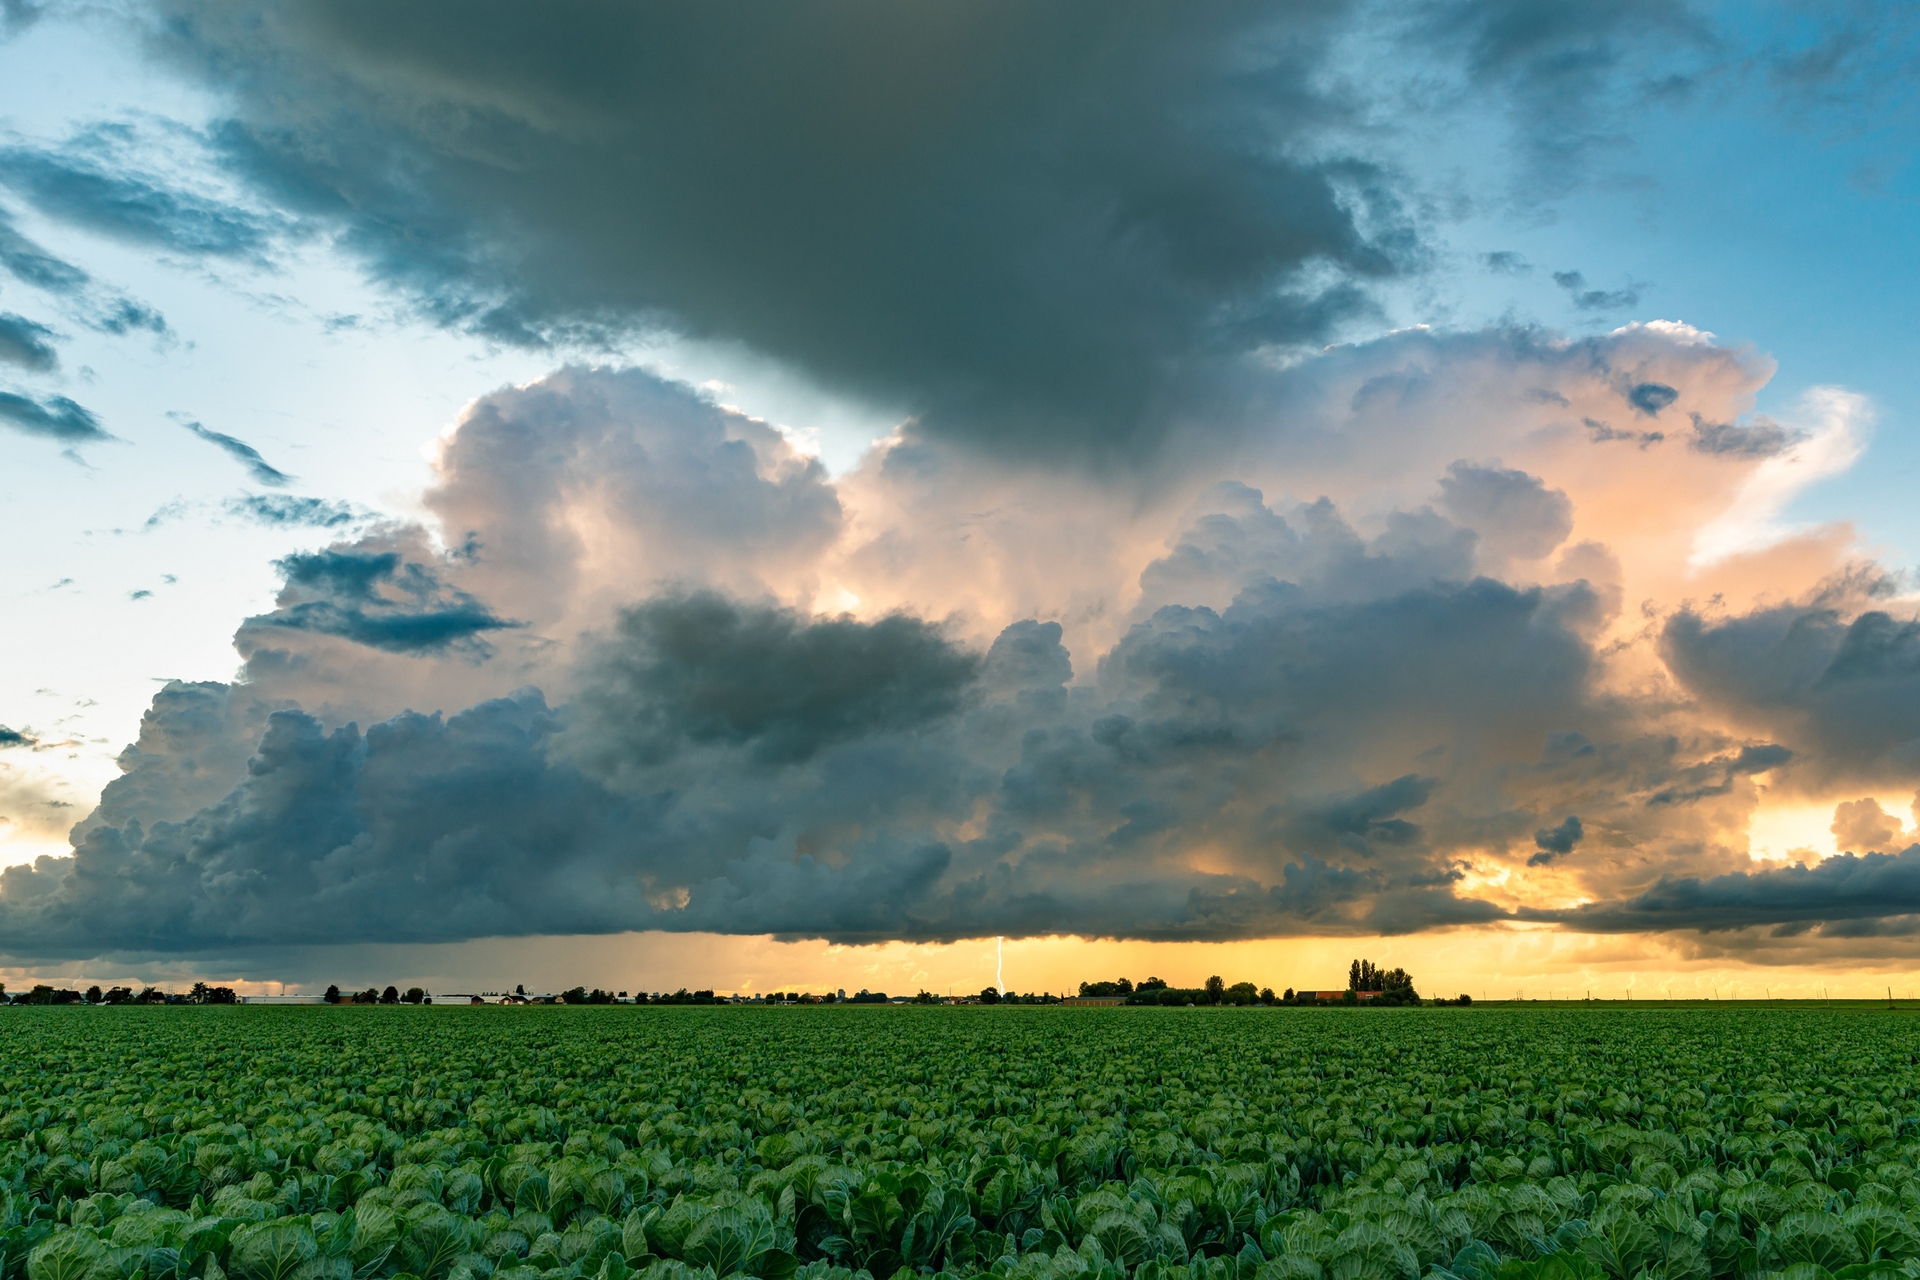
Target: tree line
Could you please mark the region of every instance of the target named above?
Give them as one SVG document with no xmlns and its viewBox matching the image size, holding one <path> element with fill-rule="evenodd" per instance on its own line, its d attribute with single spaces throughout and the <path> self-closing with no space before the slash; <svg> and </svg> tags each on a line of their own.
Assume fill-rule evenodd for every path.
<svg viewBox="0 0 1920 1280">
<path fill-rule="evenodd" d="M 1228 985 L 1220 975 L 1210 976 L 1200 988 L 1177 988 L 1158 977 L 1149 977 L 1137 984 L 1125 977 L 1110 981 L 1080 982 L 1080 997 L 1121 998 L 1127 1005 L 1263 1006 L 1368 1005 L 1372 1006 L 1471 1005 L 1471 997 L 1464 993 L 1452 1001 L 1443 997 L 1422 1000 L 1411 976 L 1404 968 L 1384 969 L 1365 959 L 1355 959 L 1350 966 L 1346 988 L 1340 991 L 1287 989 L 1277 995 L 1271 987 L 1257 987 L 1253 982 L 1243 981 Z"/>
<path fill-rule="evenodd" d="M 1220 975 L 1211 976 L 1198 988 L 1176 987 L 1153 975 L 1137 983 L 1127 978 L 1079 983 L 1080 997 L 1118 998 L 1130 1005 L 1199 1006 L 1366 1005 L 1381 1006 L 1472 1004 L 1471 997 L 1421 999 L 1412 976 L 1403 968 L 1384 969 L 1365 959 L 1354 959 L 1343 992 L 1286 989 L 1280 994 L 1245 980 L 1228 985 Z M 84 992 L 37 984 L 27 992 L 9 996 L 0 982 L 0 1004 L 235 1004 L 239 1000 L 232 988 L 196 982 L 186 994 L 171 994 L 150 986 L 135 992 L 131 987 L 90 987 Z M 741 1002 L 743 998 L 683 988 L 671 993 L 619 992 L 577 986 L 556 995 L 529 996 L 522 985 L 507 999 L 520 1002 L 577 1005 L 715 1005 Z M 322 999 L 329 1005 L 432 1005 L 434 996 L 416 985 L 402 992 L 394 985 L 343 994 L 338 985 L 329 985 Z M 887 993 L 862 990 L 850 997 L 842 991 L 822 993 L 776 992 L 753 998 L 753 1003 L 808 1005 L 841 1003 L 890 1004 Z M 991 986 L 959 1000 L 981 1004 L 1058 1004 L 1062 997 L 1050 994 L 1002 992 Z M 928 1005 L 954 1000 L 921 989 L 910 1003 Z M 485 1003 L 480 996 L 471 996 L 472 1003 Z"/>
<path fill-rule="evenodd" d="M 148 985 L 137 992 L 126 986 L 116 986 L 104 990 L 96 984 L 84 990 L 56 988 L 47 984 L 36 984 L 25 992 L 7 994 L 4 983 L 0 983 L 0 1003 L 31 1005 L 213 1004 L 237 1004 L 239 998 L 231 988 L 196 982 L 187 994 L 169 993 Z"/>
</svg>

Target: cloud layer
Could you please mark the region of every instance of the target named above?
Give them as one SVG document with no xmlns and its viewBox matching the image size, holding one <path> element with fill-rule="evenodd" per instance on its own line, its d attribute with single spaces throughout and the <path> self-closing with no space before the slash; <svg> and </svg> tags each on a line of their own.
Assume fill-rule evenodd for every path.
<svg viewBox="0 0 1920 1280">
<path fill-rule="evenodd" d="M 559 27 L 510 6 L 422 6 L 402 14 L 340 5 L 300 5 L 249 18 L 190 5 L 156 26 L 155 47 L 171 64 L 218 86 L 235 107 L 212 141 L 245 187 L 342 240 L 429 316 L 509 342 L 536 343 L 655 327 L 745 344 L 831 386 L 919 415 L 931 432 L 1023 451 L 1109 452 L 1152 443 L 1241 358 L 1271 345 L 1313 342 L 1370 306 L 1363 286 L 1415 268 L 1423 250 L 1387 173 L 1331 140 L 1362 108 L 1322 73 L 1349 6 L 1228 4 L 1177 16 L 1149 4 L 888 4 L 840 0 L 799 15 L 721 4 L 675 13 L 615 8 L 581 10 Z M 70 145 L 56 155 L 31 155 L 16 183 L 37 201 L 62 200 L 118 233 L 225 254 L 248 251 L 259 220 L 213 216 L 190 199 L 124 173 L 112 191 L 93 147 Z"/>
<path fill-rule="evenodd" d="M 1271 374 L 1261 389 L 1271 427 L 1233 452 L 1197 450 L 1150 492 L 1070 471 L 991 461 L 909 429 L 837 482 L 765 425 L 646 372 L 573 369 L 477 400 L 441 447 L 432 528 L 390 525 L 284 560 L 277 608 L 240 626 L 241 681 L 167 687 L 67 857 L 0 878 L 0 934 L 15 953 L 48 956 L 657 929 L 867 940 L 1056 935 L 1198 940 L 1525 924 L 1588 930 L 1788 931 L 1840 950 L 1915 911 L 1892 848 L 1803 870 L 1752 863 L 1744 826 L 1765 795 L 1846 801 L 1835 826 L 1885 846 L 1901 827 L 1856 797 L 1920 783 L 1907 708 L 1920 691 L 1910 608 L 1827 531 L 1784 531 L 1707 582 L 1685 577 L 1684 550 L 1740 493 L 1766 455 L 1595 439 L 1585 419 L 1742 422 L 1768 370 L 1676 325 L 1575 342 L 1527 332 L 1396 336 Z"/>
</svg>

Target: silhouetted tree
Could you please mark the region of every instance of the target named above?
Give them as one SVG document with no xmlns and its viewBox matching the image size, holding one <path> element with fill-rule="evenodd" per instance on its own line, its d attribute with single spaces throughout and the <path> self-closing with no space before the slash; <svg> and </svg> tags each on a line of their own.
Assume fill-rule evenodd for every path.
<svg viewBox="0 0 1920 1280">
<path fill-rule="evenodd" d="M 1219 975 L 1214 975 L 1207 978 L 1204 987 L 1207 1004 L 1216 1005 L 1220 1003 L 1226 989 L 1224 981 Z"/>
<path fill-rule="evenodd" d="M 340 1003 L 342 999 L 342 995 L 338 986 L 330 984 L 325 993 L 323 998 L 325 1002 L 330 1005 L 336 1005 Z"/>
<path fill-rule="evenodd" d="M 1378 997 L 1373 1003 L 1382 1004 L 1417 1003 L 1419 998 L 1410 975 L 1403 969 L 1384 970 L 1363 959 L 1355 959 L 1350 966 L 1348 991 L 1357 993 L 1364 992 L 1377 993 Z"/>
</svg>

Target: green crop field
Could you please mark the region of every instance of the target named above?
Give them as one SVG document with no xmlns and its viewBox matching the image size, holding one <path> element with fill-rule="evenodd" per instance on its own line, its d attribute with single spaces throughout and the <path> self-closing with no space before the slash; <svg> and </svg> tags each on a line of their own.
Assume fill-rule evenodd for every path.
<svg viewBox="0 0 1920 1280">
<path fill-rule="evenodd" d="M 1857 1009 L 1259 1011 L 997 1008 L 501 1009 L 491 1008 L 39 1008 L 0 1014 L 0 1183 L 4 1183 L 4 1280 L 351 1280 L 408 1274 L 427 1280 L 684 1280 L 949 1274 L 1097 1280 L 1348 1280 L 1461 1276 L 1462 1280 L 1920 1276 L 1920 1022 L 1905 1014 Z"/>
</svg>

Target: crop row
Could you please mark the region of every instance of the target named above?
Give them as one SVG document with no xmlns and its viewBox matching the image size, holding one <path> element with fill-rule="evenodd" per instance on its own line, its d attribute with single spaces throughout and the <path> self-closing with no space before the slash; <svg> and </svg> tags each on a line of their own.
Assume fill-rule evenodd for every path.
<svg viewBox="0 0 1920 1280">
<path fill-rule="evenodd" d="M 1920 1277 L 1920 1028 L 1899 1015 L 1798 1010 L 1385 1012 L 1365 1019 L 1252 1019 L 1202 1011 L 892 1009 L 773 1018 L 750 1008 L 664 1010 L 644 1020 L 592 1008 L 536 1019 L 496 1010 L 421 1013 L 159 1007 L 107 1021 L 58 1007 L 15 1018 L 0 1061 L 0 1280 L 629 1280 L 769 1280 L 997 1276 L 1009 1280 L 1680 1280 Z"/>
</svg>

